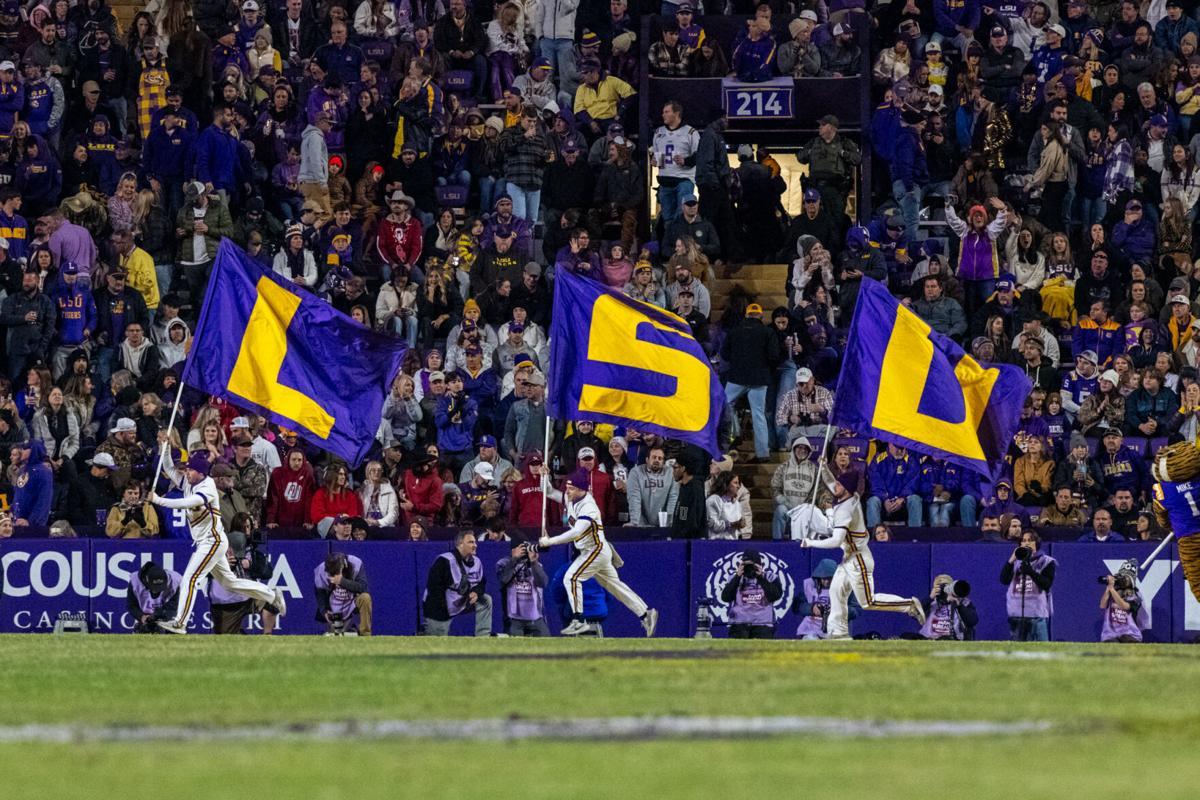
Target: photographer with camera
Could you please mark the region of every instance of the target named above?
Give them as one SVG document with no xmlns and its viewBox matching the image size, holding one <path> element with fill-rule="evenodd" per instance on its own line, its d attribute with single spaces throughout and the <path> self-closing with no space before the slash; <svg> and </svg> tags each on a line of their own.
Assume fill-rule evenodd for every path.
<svg viewBox="0 0 1200 800">
<path fill-rule="evenodd" d="M 977 609 L 968 597 L 971 587 L 967 581 L 955 581 L 949 574 L 941 574 L 935 577 L 929 598 L 922 603 L 926 612 L 926 619 L 917 636 L 925 639 L 967 641 L 974 640 L 979 618 Z"/>
<path fill-rule="evenodd" d="M 838 565 L 833 559 L 822 559 L 812 571 L 811 577 L 803 581 L 802 594 L 797 594 L 790 610 L 802 617 L 796 633 L 799 638 L 806 640 L 820 640 L 828 638 L 828 623 L 830 611 L 830 587 Z M 853 621 L 862 610 L 854 594 L 850 594 L 847 617 L 848 623 Z"/>
<path fill-rule="evenodd" d="M 500 559 L 496 566 L 502 594 L 507 633 L 511 636 L 550 636 L 550 631 L 545 616 L 544 590 L 548 584 L 548 577 L 540 561 L 540 555 L 536 546 L 520 540 L 512 548 L 510 557 Z"/>
<path fill-rule="evenodd" d="M 257 611 L 262 612 L 262 635 L 270 635 L 273 631 L 278 618 L 278 608 L 272 603 L 262 604 L 247 595 L 227 589 L 213 580 L 209 587 L 210 611 L 212 618 L 214 634 L 242 634 L 245 617 Z M 272 577 L 272 566 L 265 553 L 259 549 L 263 539 L 253 530 L 254 522 L 246 512 L 239 512 L 233 518 L 227 534 L 229 542 L 225 557 L 235 575 L 241 578 L 247 578 L 265 583 Z"/>
<path fill-rule="evenodd" d="M 358 613 L 357 632 L 359 636 L 370 636 L 372 632 L 372 600 L 363 563 L 358 557 L 333 551 L 314 572 L 314 582 L 317 607 L 316 620 L 328 624 L 328 633 L 342 636 L 351 625 L 354 615 Z"/>
<path fill-rule="evenodd" d="M 783 592 L 782 583 L 776 574 L 769 575 L 764 571 L 762 557 L 758 550 L 748 549 L 743 554 L 736 573 L 722 589 L 721 601 L 728 604 L 729 637 L 737 639 L 772 639 L 775 635 L 775 620 L 774 603 L 782 597 Z"/>
<path fill-rule="evenodd" d="M 427 577 L 423 608 L 426 636 L 448 636 L 452 619 L 461 614 L 473 614 L 475 621 L 475 636 L 490 636 L 492 631 L 492 602 L 485 590 L 486 582 L 482 561 L 476 556 L 477 544 L 475 534 L 469 530 L 460 529 L 455 536 L 452 549 L 438 557 L 431 566 Z"/>
<path fill-rule="evenodd" d="M 1116 575 L 1099 576 L 1098 581 L 1105 586 L 1098 605 L 1104 613 L 1102 620 L 1100 642 L 1139 643 L 1143 641 L 1143 630 L 1149 627 L 1149 615 L 1137 586 L 1138 561 L 1131 560 L 1124 563 Z"/>
<path fill-rule="evenodd" d="M 155 562 L 146 562 L 136 573 L 131 575 L 127 592 L 127 611 L 134 621 L 133 629 L 134 633 L 156 633 L 158 621 L 173 619 L 177 611 L 181 576 L 172 570 L 167 570 Z"/>
<path fill-rule="evenodd" d="M 1049 641 L 1049 619 L 1052 613 L 1051 589 L 1055 575 L 1057 563 L 1053 558 L 1039 551 L 1041 539 L 1035 531 L 1025 531 L 1022 535 L 1019 546 L 1015 549 L 1001 570 L 1000 581 L 1008 586 L 1006 594 L 1006 606 L 1012 641 Z"/>
</svg>

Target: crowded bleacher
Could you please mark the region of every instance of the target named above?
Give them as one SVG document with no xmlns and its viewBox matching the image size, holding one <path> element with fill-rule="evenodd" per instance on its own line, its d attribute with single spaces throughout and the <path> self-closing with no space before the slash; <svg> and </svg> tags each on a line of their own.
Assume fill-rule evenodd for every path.
<svg viewBox="0 0 1200 800">
<path fill-rule="evenodd" d="M 179 459 L 204 450 L 213 463 L 227 528 L 287 537 L 429 538 L 467 526 L 494 536 L 541 523 L 540 463 L 561 475 L 584 466 L 608 527 L 670 538 L 788 538 L 788 510 L 818 498 L 818 458 L 863 496 L 868 524 L 881 540 L 954 527 L 962 539 L 1017 539 L 1032 526 L 1061 538 L 1158 539 L 1146 456 L 1167 441 L 1195 440 L 1200 422 L 1193 233 L 1200 187 L 1198 8 L 1193 0 L 1148 3 L 806 0 L 760 4 L 575 0 L 318 3 L 308 0 L 153 0 L 145 7 L 4 1 L 0 8 L 0 272 L 2 493 L 9 512 L 0 536 L 187 537 L 186 529 L 148 503 L 161 431 Z M 363 324 L 404 340 L 410 349 L 384 409 L 374 453 L 360 466 L 347 465 L 299 434 L 179 380 L 221 239 Z M 1035 387 L 997 480 L 829 426 L 848 327 L 863 276 L 882 281 L 934 330 L 951 337 L 980 362 L 1017 364 Z M 553 279 L 565 269 L 681 315 L 711 358 L 727 390 L 719 457 L 632 427 L 546 418 Z M 771 132 L 695 92 L 780 84 L 795 89 Z M 867 116 L 828 113 L 861 105 Z"/>
</svg>

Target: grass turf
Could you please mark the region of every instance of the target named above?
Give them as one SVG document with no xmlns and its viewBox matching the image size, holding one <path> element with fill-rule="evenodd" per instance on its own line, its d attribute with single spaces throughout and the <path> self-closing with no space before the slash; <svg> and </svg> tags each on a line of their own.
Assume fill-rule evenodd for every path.
<svg viewBox="0 0 1200 800">
<path fill-rule="evenodd" d="M 856 741 L 807 736 L 770 739 L 613 742 L 458 742 L 380 741 L 44 745 L 0 744 L 0 771 L 44 797 L 229 797 L 255 790 L 267 797 L 553 797 L 710 797 L 756 788 L 892 798 L 928 797 L 952 786 L 971 787 L 971 797 L 1052 796 L 1067 791 L 1095 796 L 1195 797 L 1200 768 L 1190 741 L 1200 734 L 1199 663 L 1187 646 L 1011 645 L 908 642 L 797 643 L 670 640 L 483 640 L 89 636 L 79 637 L 0 636 L 0 663 L 6 667 L 0 723 L 185 724 L 200 726 L 355 719 L 457 719 L 516 716 L 547 718 L 661 714 L 806 715 L 861 719 L 1048 720 L 1060 727 L 1044 735 Z M 1046 655 L 1050 658 L 940 657 L 955 652 Z"/>
</svg>

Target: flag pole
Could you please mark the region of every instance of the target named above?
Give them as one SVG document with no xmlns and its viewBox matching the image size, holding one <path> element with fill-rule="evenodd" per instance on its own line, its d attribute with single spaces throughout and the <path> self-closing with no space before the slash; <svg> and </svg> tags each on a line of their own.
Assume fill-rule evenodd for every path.
<svg viewBox="0 0 1200 800">
<path fill-rule="evenodd" d="M 814 485 L 810 504 L 815 507 L 819 489 L 821 482 L 821 469 L 828 469 L 826 462 L 826 453 L 831 440 L 834 427 L 832 424 L 827 424 L 822 447 L 819 455 L 817 473 L 814 480 Z M 790 450 L 788 458 L 792 458 Z M 833 470 L 829 470 L 831 475 Z"/>
<path fill-rule="evenodd" d="M 546 538 L 548 534 L 548 501 L 549 479 L 548 472 L 550 461 L 549 450 L 553 418 L 547 414 L 545 427 L 542 463 L 541 486 L 542 497 L 541 504 L 541 538 Z"/>
<path fill-rule="evenodd" d="M 1145 570 L 1156 558 L 1159 554 L 1173 539 L 1175 535 L 1174 532 L 1170 532 L 1147 558 L 1143 560 L 1139 566 L 1139 570 Z"/>
</svg>

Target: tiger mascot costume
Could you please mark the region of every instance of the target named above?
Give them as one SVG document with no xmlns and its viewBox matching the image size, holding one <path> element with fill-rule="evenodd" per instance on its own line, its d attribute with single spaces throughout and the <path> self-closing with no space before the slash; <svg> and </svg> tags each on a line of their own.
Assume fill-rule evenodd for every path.
<svg viewBox="0 0 1200 800">
<path fill-rule="evenodd" d="M 1200 449 L 1192 442 L 1180 442 L 1163 447 L 1156 453 L 1151 470 L 1156 482 L 1153 488 L 1153 510 L 1160 526 L 1173 532 L 1176 539 L 1181 567 L 1193 595 L 1200 601 Z"/>
</svg>

